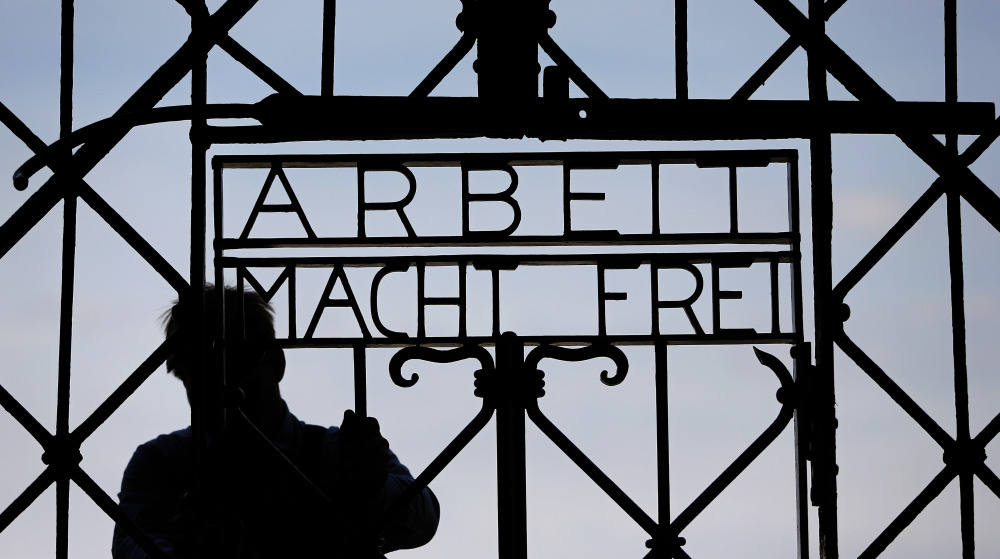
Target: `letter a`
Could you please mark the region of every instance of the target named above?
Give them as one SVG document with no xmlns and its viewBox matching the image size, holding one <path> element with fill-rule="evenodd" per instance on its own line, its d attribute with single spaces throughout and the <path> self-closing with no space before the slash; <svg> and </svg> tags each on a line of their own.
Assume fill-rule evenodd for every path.
<svg viewBox="0 0 1000 559">
<path fill-rule="evenodd" d="M 297 216 L 305 231 L 308 238 L 315 239 L 316 235 L 313 231 L 300 204 L 297 199 L 283 170 L 279 163 L 274 163 L 267 177 L 249 218 L 239 239 L 247 239 L 258 216 L 261 212 L 278 213 L 289 213 L 294 212 Z M 266 204 L 265 201 L 273 184 L 275 177 L 279 179 L 289 200 L 289 204 Z"/>
<path fill-rule="evenodd" d="M 303 339 L 311 339 L 314 335 L 320 319 L 325 309 L 329 307 L 348 307 L 352 309 L 364 338 L 371 338 L 371 335 L 349 283 L 342 264 L 335 265 L 315 311 Z M 345 293 L 345 297 L 341 299 L 332 299 L 330 295 L 339 278 Z"/>
</svg>

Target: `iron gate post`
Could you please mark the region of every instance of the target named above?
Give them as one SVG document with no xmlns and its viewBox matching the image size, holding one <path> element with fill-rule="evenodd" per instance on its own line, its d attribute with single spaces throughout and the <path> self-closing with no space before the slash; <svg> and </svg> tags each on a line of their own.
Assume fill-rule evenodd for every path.
<svg viewBox="0 0 1000 559">
<path fill-rule="evenodd" d="M 811 411 L 814 422 L 814 451 L 812 455 L 812 503 L 818 507 L 819 559 L 839 559 L 838 541 L 836 439 L 835 395 L 834 386 L 834 334 L 841 326 L 839 322 L 842 312 L 833 292 L 832 261 L 833 198 L 832 193 L 832 135 L 828 127 L 817 125 L 809 138 L 814 290 L 815 351 L 815 409 Z M 819 45 L 826 32 L 825 19 L 825 2 L 821 0 L 809 0 L 810 39 L 814 42 L 807 50 L 807 63 L 809 98 L 818 113 L 829 99 L 827 80 L 827 60 Z M 823 114 L 815 114 L 816 122 L 823 122 Z"/>
<path fill-rule="evenodd" d="M 478 93 L 480 98 L 510 105 L 511 109 L 538 97 L 538 78 L 540 70 L 538 59 L 538 39 L 541 33 L 554 22 L 554 15 L 548 8 L 549 0 L 480 0 L 474 3 L 468 3 L 462 17 L 471 16 L 465 23 L 475 26 L 477 38 L 477 59 L 473 65 L 478 77 Z M 469 15 L 470 8 L 475 11 Z"/>
<path fill-rule="evenodd" d="M 526 479 L 525 436 L 525 407 L 520 386 L 524 371 L 524 344 L 514 333 L 506 332 L 500 338 L 496 346 L 497 401 L 496 408 L 497 440 L 498 524 L 499 557 L 506 559 L 525 559 L 527 555 Z"/>
</svg>

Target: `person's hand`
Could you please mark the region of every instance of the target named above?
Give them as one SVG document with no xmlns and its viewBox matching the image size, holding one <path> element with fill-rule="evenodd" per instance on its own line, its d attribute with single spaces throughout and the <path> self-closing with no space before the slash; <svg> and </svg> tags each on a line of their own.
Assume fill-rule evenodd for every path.
<svg viewBox="0 0 1000 559">
<path fill-rule="evenodd" d="M 346 410 L 340 429 L 336 449 L 336 478 L 341 493 L 351 504 L 363 504 L 369 508 L 380 505 L 384 494 L 384 487 L 388 476 L 389 456 L 389 444 L 381 434 L 378 420 L 372 417 L 359 417 L 351 410 Z"/>
</svg>

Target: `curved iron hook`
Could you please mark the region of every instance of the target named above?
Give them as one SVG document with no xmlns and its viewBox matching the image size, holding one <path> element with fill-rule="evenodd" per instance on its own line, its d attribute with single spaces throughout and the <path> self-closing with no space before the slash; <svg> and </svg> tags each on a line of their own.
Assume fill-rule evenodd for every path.
<svg viewBox="0 0 1000 559">
<path fill-rule="evenodd" d="M 776 395 L 779 402 L 784 404 L 788 394 L 794 391 L 794 381 L 791 374 L 785 364 L 773 355 L 757 348 L 753 347 L 754 352 L 759 362 L 763 365 L 772 370 L 778 378 L 781 385 Z M 793 404 L 795 402 L 787 402 Z"/>
<path fill-rule="evenodd" d="M 145 110 L 113 115 L 82 127 L 48 145 L 44 151 L 34 154 L 15 171 L 12 178 L 15 189 L 22 191 L 28 188 L 30 178 L 53 160 L 57 160 L 60 153 L 71 150 L 94 138 L 113 131 L 147 125 L 190 120 L 195 112 L 191 105 L 156 107 Z M 257 114 L 257 104 L 210 104 L 206 106 L 206 117 L 210 119 L 236 119 L 255 118 Z"/>
<path fill-rule="evenodd" d="M 451 363 L 470 358 L 477 359 L 485 370 L 492 370 L 494 366 L 491 354 L 483 347 L 476 345 L 466 345 L 448 350 L 442 350 L 434 348 L 419 346 L 406 347 L 400 350 L 390 359 L 389 368 L 390 377 L 396 385 L 406 388 L 415 385 L 419 379 L 419 375 L 415 373 L 408 379 L 402 375 L 402 365 L 409 360 L 418 359 L 438 363 Z"/>
<path fill-rule="evenodd" d="M 524 363 L 528 370 L 537 369 L 539 363 L 542 359 L 549 358 L 564 361 L 578 362 L 598 357 L 606 357 L 612 360 L 616 366 L 616 372 L 612 377 L 607 370 L 602 370 L 600 377 L 602 383 L 608 386 L 616 386 L 625 380 L 629 367 L 627 357 L 618 347 L 608 344 L 597 344 L 578 348 L 571 348 L 549 345 L 541 345 L 532 350 L 526 357 Z"/>
</svg>

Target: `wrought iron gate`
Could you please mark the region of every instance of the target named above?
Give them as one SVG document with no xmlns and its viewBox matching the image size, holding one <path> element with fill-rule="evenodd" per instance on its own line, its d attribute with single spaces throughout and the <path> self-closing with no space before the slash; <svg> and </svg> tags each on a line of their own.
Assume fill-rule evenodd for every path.
<svg viewBox="0 0 1000 559">
<path fill-rule="evenodd" d="M 825 26 L 846 1 L 810 0 L 805 14 L 791 0 L 755 0 L 789 37 L 728 100 L 689 97 L 688 1 L 674 0 L 675 93 L 672 99 L 611 99 L 550 35 L 557 18 L 546 0 L 464 0 L 456 22 L 462 37 L 406 98 L 334 95 L 336 0 L 323 0 L 320 95 L 304 95 L 229 34 L 258 2 L 229 0 L 211 12 L 204 2 L 178 1 L 190 16 L 190 37 L 112 116 L 75 129 L 73 115 L 74 3 L 62 1 L 62 41 L 59 140 L 45 142 L 8 106 L 0 104 L 0 121 L 34 154 L 12 173 L 15 188 L 26 191 L 42 168 L 53 172 L 0 226 L 0 256 L 7 255 L 61 202 L 63 209 L 56 428 L 48 429 L 0 382 L 0 405 L 43 447 L 44 471 L 0 512 L 2 533 L 51 485 L 56 487 L 55 555 L 67 557 L 70 486 L 79 487 L 153 556 L 162 555 L 81 466 L 81 446 L 158 369 L 177 341 L 166 340 L 77 427 L 70 429 L 69 405 L 72 362 L 77 220 L 81 205 L 90 208 L 179 295 L 201 301 L 205 280 L 251 288 L 270 300 L 284 290 L 290 315 L 281 342 L 286 347 L 337 347 L 353 349 L 356 410 L 367 413 L 368 349 L 397 348 L 388 370 L 395 384 L 405 387 L 418 382 L 407 361 L 478 361 L 474 395 L 482 399 L 482 409 L 419 475 L 418 486 L 427 485 L 496 415 L 499 555 L 505 559 L 527 556 L 525 437 L 526 418 L 575 463 L 647 536 L 648 557 L 686 557 L 684 530 L 795 418 L 796 468 L 798 556 L 839 557 L 838 508 L 834 358 L 838 348 L 879 386 L 943 451 L 944 467 L 859 556 L 878 557 L 952 481 L 958 480 L 963 557 L 975 557 L 974 479 L 1000 497 L 1000 480 L 986 462 L 986 448 L 1000 433 L 1000 414 L 975 433 L 970 425 L 961 201 L 1000 230 L 1000 198 L 970 168 L 1000 136 L 993 103 L 958 102 L 957 1 L 944 0 L 944 102 L 898 102 L 830 37 Z M 848 296 L 942 198 L 946 203 L 956 422 L 953 434 L 920 407 L 846 331 Z M 791 347 L 795 376 L 771 350 L 754 348 L 760 363 L 778 377 L 778 411 L 773 423 L 679 514 L 671 510 L 665 385 L 669 346 L 685 344 L 785 345 Z M 637 504 L 542 412 L 543 360 L 582 361 L 603 358 L 616 366 L 599 379 L 612 386 L 623 381 L 630 365 L 619 345 L 651 345 L 655 352 L 658 510 L 654 516 Z M 189 274 L 179 271 L 87 182 L 87 175 L 138 127 L 181 121 L 190 127 L 191 203 Z M 839 282 L 833 274 L 833 137 L 854 134 L 894 135 L 938 177 Z M 794 150 L 600 151 L 362 155 L 217 155 L 209 161 L 209 148 L 312 141 L 458 139 L 468 138 L 566 140 L 747 140 L 804 139 L 808 144 L 813 323 L 805 325 L 798 206 L 798 155 Z M 505 332 L 500 316 L 502 276 L 533 265 L 583 268 L 595 284 L 597 321 L 583 334 Z M 650 230 L 635 234 L 573 226 L 572 203 L 601 200 L 600 193 L 573 190 L 573 172 L 636 166 L 649 173 Z M 662 169 L 679 163 L 727 171 L 726 231 L 664 233 L 659 220 Z M 350 169 L 357 227 L 346 234 L 318 234 L 288 169 Z M 451 168 L 460 176 L 460 231 L 428 237 L 415 229 L 405 211 L 418 188 L 415 168 Z M 739 198 L 741 168 L 785 166 L 788 222 L 776 230 L 749 230 L 741 225 Z M 553 235 L 520 233 L 519 169 L 551 166 L 562 176 L 561 230 Z M 724 269 L 763 268 L 769 285 L 769 332 L 723 326 L 723 301 L 741 298 L 740 291 L 722 288 Z M 275 91 L 252 104 L 208 104 L 208 55 L 222 50 Z M 608 327 L 607 311 L 629 296 L 604 283 L 609 270 L 641 274 L 649 292 L 649 332 L 617 333 Z M 749 100 L 801 46 L 809 60 L 807 100 Z M 391 276 L 415 279 L 417 317 L 411 331 L 379 312 L 379 286 Z M 224 228 L 230 170 L 259 169 L 255 200 L 243 225 L 232 232 Z M 207 379 L 212 397 L 192 410 L 192 425 L 202 433 L 225 434 L 223 379 Z M 432 93 L 476 47 L 477 97 L 433 97 Z M 488 275 L 491 324 L 481 332 L 467 326 L 469 274 Z M 321 270 L 326 282 L 306 324 L 298 319 L 297 276 L 305 269 Z M 391 201 L 367 199 L 365 181 L 374 173 L 390 173 L 406 181 L 406 195 Z M 428 295 L 426 269 L 443 265 L 457 274 L 457 295 Z M 658 291 L 663 271 L 679 272 L 696 285 L 689 295 L 674 299 Z M 428 334 L 425 312 L 452 307 L 458 316 L 454 333 Z M 356 320 L 356 334 L 322 334 L 319 325 L 330 308 Z M 292 235 L 254 234 L 258 218 L 282 213 L 294 223 Z M 373 212 L 388 212 L 405 234 L 369 235 L 365 222 Z M 373 268 L 367 306 L 358 303 L 347 269 Z M 470 215 L 483 204 L 501 208 L 511 216 L 502 226 L 480 225 Z M 158 107 L 165 95 L 190 74 L 191 104 Z M 475 173 L 493 173 L 508 180 L 500 190 L 477 190 L 469 185 Z M 830 101 L 829 76 L 833 76 L 857 101 Z M 663 312 L 680 315 L 684 332 L 661 328 Z M 710 308 L 711 326 L 703 325 L 693 306 L 699 299 Z M 817 508 L 818 542 L 809 534 L 810 505 Z M 539 97 L 539 48 L 553 63 L 542 75 Z M 280 187 L 288 201 L 276 204 L 267 197 Z M 975 138 L 960 151 L 959 135 Z M 271 268 L 270 286 L 257 276 Z M 572 83 L 584 96 L 570 97 Z"/>
</svg>

